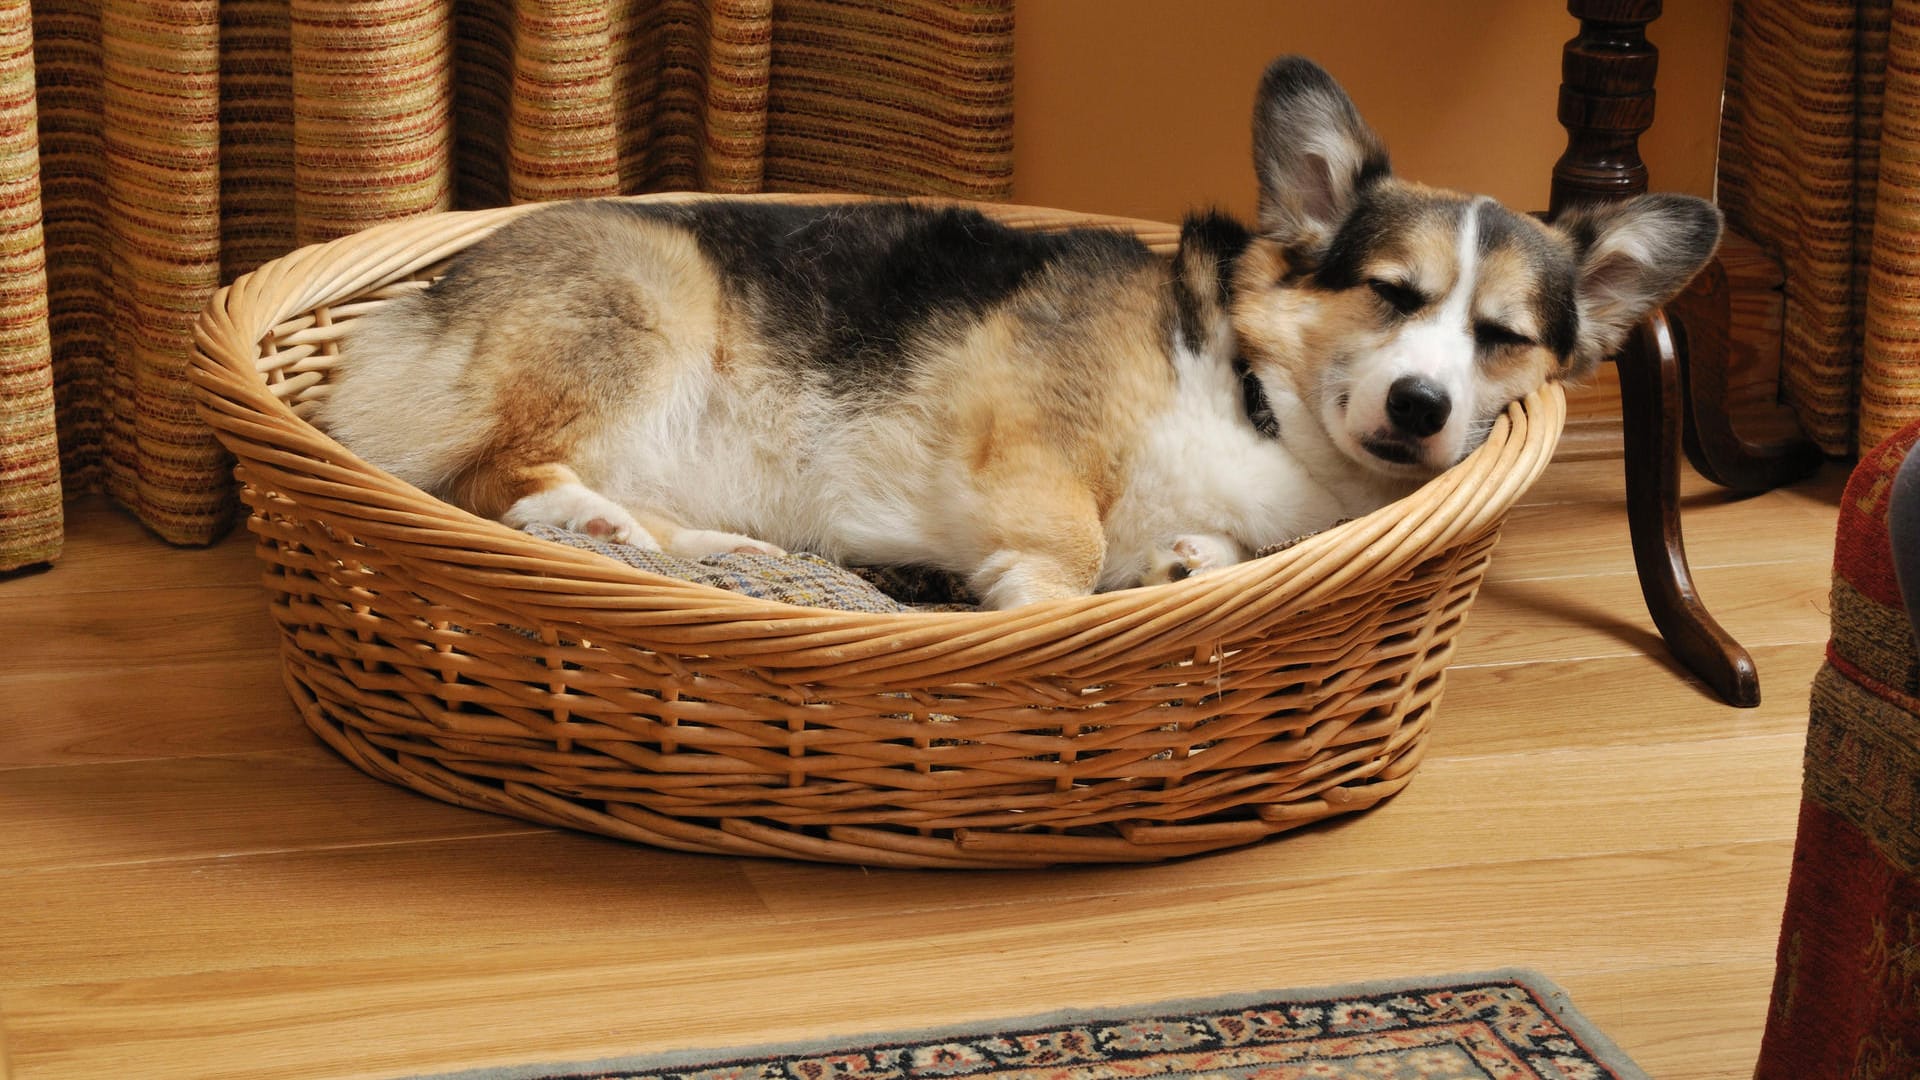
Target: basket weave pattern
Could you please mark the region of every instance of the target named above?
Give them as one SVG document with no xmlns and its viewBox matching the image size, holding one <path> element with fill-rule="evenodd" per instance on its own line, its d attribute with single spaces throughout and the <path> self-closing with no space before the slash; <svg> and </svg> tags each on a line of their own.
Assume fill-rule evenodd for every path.
<svg viewBox="0 0 1920 1080">
<path fill-rule="evenodd" d="M 1561 391 L 1550 386 L 1509 410 L 1481 450 L 1404 501 L 1260 559 L 1179 583 L 993 612 L 866 614 L 793 607 L 653 575 L 470 516 L 364 463 L 300 418 L 301 405 L 324 393 L 343 324 L 403 291 L 420 288 L 444 260 L 531 206 L 399 222 L 288 255 L 222 289 L 200 321 L 194 375 L 208 420 L 234 455 L 282 641 L 286 685 L 308 724 L 335 750 L 371 775 L 459 804 L 674 848 L 885 865 L 963 867 L 1160 859 L 1232 846 L 1376 803 L 1404 787 L 1421 757 L 1448 661 L 1506 512 L 1549 460 L 1565 414 Z M 1157 251 L 1171 250 L 1172 226 L 1016 207 L 980 207 L 1017 227 L 1107 224 L 1136 230 Z"/>
</svg>

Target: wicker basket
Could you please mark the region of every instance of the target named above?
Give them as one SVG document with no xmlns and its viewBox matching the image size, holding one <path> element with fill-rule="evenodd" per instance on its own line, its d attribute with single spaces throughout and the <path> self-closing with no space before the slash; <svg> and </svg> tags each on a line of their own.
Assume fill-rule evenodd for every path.
<svg viewBox="0 0 1920 1080">
<path fill-rule="evenodd" d="M 1448 659 L 1507 510 L 1549 461 L 1565 415 L 1562 392 L 1551 386 L 1511 409 L 1480 450 L 1406 500 L 1261 559 L 1179 583 L 993 612 L 853 614 L 790 606 L 651 575 L 463 513 L 364 463 L 299 418 L 300 404 L 323 385 L 344 322 L 426 282 L 445 259 L 531 206 L 403 221 L 288 255 L 222 289 L 200 321 L 194 374 L 207 418 L 235 456 L 281 638 L 286 686 L 309 725 L 335 750 L 370 774 L 461 805 L 678 849 L 898 866 L 979 867 L 1163 859 L 1241 844 L 1382 801 L 1406 785 L 1422 755 Z M 1015 207 L 980 207 L 1017 227 L 1116 224 L 1167 252 L 1177 236 L 1171 226 Z"/>
</svg>

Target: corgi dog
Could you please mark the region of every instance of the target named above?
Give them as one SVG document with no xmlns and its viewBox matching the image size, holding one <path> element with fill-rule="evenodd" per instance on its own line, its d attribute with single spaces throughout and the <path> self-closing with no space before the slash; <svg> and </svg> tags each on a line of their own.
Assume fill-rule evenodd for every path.
<svg viewBox="0 0 1920 1080">
<path fill-rule="evenodd" d="M 608 200 L 558 204 L 519 217 L 457 256 L 437 282 L 356 320 L 313 420 L 362 458 L 461 508 L 518 527 L 542 523 L 684 556 L 799 548 L 852 564 L 926 564 L 960 574 L 986 606 L 999 608 L 1184 577 L 1382 507 L 1463 458 L 1515 398 L 1593 367 L 1704 264 L 1718 244 L 1720 215 L 1704 199 L 1660 194 L 1573 210 L 1549 226 L 1490 200 L 1401 181 L 1346 93 L 1315 63 L 1291 56 L 1273 62 L 1259 84 L 1253 126 L 1259 205 L 1255 227 L 1214 212 L 1189 217 L 1170 261 L 1114 230 L 1015 231 L 970 210 L 883 201 L 811 206 L 719 199 L 663 204 Z"/>
</svg>

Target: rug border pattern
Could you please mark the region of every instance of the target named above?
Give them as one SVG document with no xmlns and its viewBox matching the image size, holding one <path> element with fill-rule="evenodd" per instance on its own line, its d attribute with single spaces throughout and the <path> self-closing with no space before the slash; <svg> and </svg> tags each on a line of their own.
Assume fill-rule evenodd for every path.
<svg viewBox="0 0 1920 1080">
<path fill-rule="evenodd" d="M 1575 1010 L 1565 990 L 1536 970 L 1515 967 L 1452 975 L 1400 978 L 1152 1002 L 1056 1010 L 1042 1013 L 874 1033 L 851 1033 L 789 1042 L 735 1047 L 684 1049 L 584 1061 L 489 1067 L 412 1077 L 408 1080 L 548 1080 L 555 1077 L 590 1076 L 600 1073 L 670 1072 L 756 1061 L 767 1058 L 817 1056 L 842 1051 L 857 1052 L 951 1039 L 975 1038 L 1076 1025 L 1117 1025 L 1179 1014 L 1236 1011 L 1266 1005 L 1442 989 L 1476 983 L 1516 985 L 1530 993 L 1536 1003 L 1594 1058 L 1604 1063 L 1618 1080 L 1651 1080 L 1617 1045 Z"/>
</svg>

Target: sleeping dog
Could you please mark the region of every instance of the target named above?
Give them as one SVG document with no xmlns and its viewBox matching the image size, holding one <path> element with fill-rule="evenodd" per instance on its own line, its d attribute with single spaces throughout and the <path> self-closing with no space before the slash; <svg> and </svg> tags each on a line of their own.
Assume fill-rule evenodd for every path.
<svg viewBox="0 0 1920 1080">
<path fill-rule="evenodd" d="M 1256 229 L 1215 213 L 1190 217 L 1170 263 L 1122 232 L 1092 229 L 1045 233 L 1003 227 L 972 211 L 887 202 L 802 207 L 720 199 L 669 204 L 587 201 L 532 211 L 463 252 L 433 286 L 386 304 L 354 325 L 315 421 L 363 458 L 458 506 L 519 528 L 538 522 L 676 554 L 807 549 L 847 563 L 935 565 L 962 575 L 985 604 L 1001 608 L 1202 572 L 1385 505 L 1465 456 L 1510 403 L 1550 380 L 1579 375 L 1617 348 L 1633 325 L 1679 290 L 1715 250 L 1721 221 L 1707 201 L 1652 195 L 1567 213 L 1551 226 L 1482 198 L 1419 186 L 1392 176 L 1383 146 L 1330 75 L 1306 59 L 1280 58 L 1263 75 L 1253 123 L 1260 202 Z"/>
</svg>

